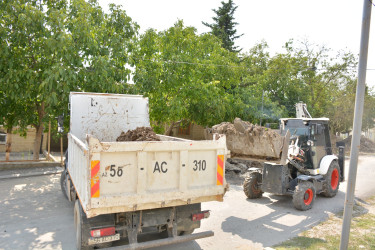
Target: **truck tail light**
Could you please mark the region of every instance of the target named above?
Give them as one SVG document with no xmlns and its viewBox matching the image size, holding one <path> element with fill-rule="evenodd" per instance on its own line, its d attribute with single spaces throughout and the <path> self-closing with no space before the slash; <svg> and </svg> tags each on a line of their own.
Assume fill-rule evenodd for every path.
<svg viewBox="0 0 375 250">
<path fill-rule="evenodd" d="M 195 221 L 199 221 L 205 218 L 208 218 L 210 215 L 210 211 L 206 210 L 207 211 L 202 211 L 201 213 L 197 213 L 192 215 L 192 220 Z"/>
<path fill-rule="evenodd" d="M 91 230 L 91 236 L 94 237 L 100 237 L 114 235 L 115 233 L 115 227 L 110 227 L 106 228 L 102 228 L 93 230 Z"/>
</svg>

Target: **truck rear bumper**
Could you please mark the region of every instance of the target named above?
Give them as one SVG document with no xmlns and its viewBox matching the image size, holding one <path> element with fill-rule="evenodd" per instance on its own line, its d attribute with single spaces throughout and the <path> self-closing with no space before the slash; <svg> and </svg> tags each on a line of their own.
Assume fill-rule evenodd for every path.
<svg viewBox="0 0 375 250">
<path fill-rule="evenodd" d="M 203 232 L 189 235 L 178 236 L 162 239 L 145 242 L 139 243 L 135 243 L 128 245 L 118 246 L 109 248 L 109 249 L 114 250 L 114 249 L 118 250 L 133 249 L 148 249 L 146 248 L 165 246 L 167 245 L 181 243 L 194 240 L 213 236 L 215 232 L 211 231 L 207 231 Z"/>
</svg>

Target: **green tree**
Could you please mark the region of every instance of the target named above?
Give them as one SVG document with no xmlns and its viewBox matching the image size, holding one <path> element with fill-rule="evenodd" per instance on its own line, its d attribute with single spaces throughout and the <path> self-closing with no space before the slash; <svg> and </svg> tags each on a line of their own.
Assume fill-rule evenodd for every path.
<svg viewBox="0 0 375 250">
<path fill-rule="evenodd" d="M 333 98 L 334 100 L 331 106 L 327 110 L 327 114 L 330 119 L 330 123 L 331 127 L 334 132 L 348 133 L 352 130 L 354 114 L 356 91 L 357 79 L 353 78 L 350 82 L 348 82 L 344 88 L 340 89 L 335 93 Z M 362 124 L 362 130 L 373 128 L 375 124 L 375 95 L 367 87 L 366 89 L 364 103 L 363 117 Z"/>
<path fill-rule="evenodd" d="M 236 74 L 233 73 L 238 62 L 236 55 L 221 47 L 220 41 L 214 36 L 210 34 L 197 35 L 195 28 L 184 26 L 182 21 L 178 21 L 175 25 L 167 30 L 160 32 L 151 29 L 146 31 L 140 38 L 139 50 L 135 58 L 136 67 L 134 81 L 139 92 L 150 98 L 150 117 L 153 122 L 173 124 L 184 119 L 203 125 L 212 125 L 233 118 L 234 99 L 226 90 L 237 83 Z"/>
<path fill-rule="evenodd" d="M 36 137 L 34 147 L 34 160 L 39 157 L 38 151 L 45 122 L 52 119 L 63 112 L 67 113 L 68 96 L 70 91 L 89 91 L 122 93 L 127 91 L 126 83 L 130 74 L 130 69 L 125 65 L 129 62 L 129 55 L 133 49 L 138 27 L 119 6 L 111 5 L 108 14 L 104 13 L 96 1 L 86 2 L 82 0 L 69 1 L 4 1 L 0 3 L 0 44 L 0 70 L 3 74 L 0 81 L 4 95 L 14 103 L 21 103 L 27 110 L 26 117 L 21 115 L 14 120 L 26 120 L 36 128 Z"/>
<path fill-rule="evenodd" d="M 356 63 L 354 56 L 350 53 L 346 52 L 339 52 L 337 56 L 331 56 L 330 50 L 323 46 L 309 43 L 305 41 L 296 46 L 294 45 L 293 41 L 288 41 L 285 46 L 286 52 L 277 54 L 269 60 L 267 69 L 264 73 L 263 86 L 273 101 L 278 103 L 280 106 L 284 106 L 287 111 L 284 115 L 290 117 L 295 117 L 295 111 L 294 104 L 301 101 L 306 103 L 310 112 L 313 117 L 318 117 L 327 116 L 327 109 L 333 104 L 335 94 L 338 90 L 344 88 L 353 78 L 352 70 Z"/>
<path fill-rule="evenodd" d="M 6 156 L 5 160 L 8 161 L 10 160 L 10 156 L 11 150 L 13 129 L 18 126 L 18 132 L 25 133 L 26 126 L 28 121 L 25 119 L 20 119 L 21 116 L 27 118 L 27 106 L 31 104 L 26 102 L 20 103 L 21 100 L 15 100 L 5 95 L 5 90 L 1 90 L 5 85 L 0 85 L 0 118 L 0 122 L 3 126 L 7 135 L 5 148 Z"/>
<path fill-rule="evenodd" d="M 233 86 L 230 92 L 235 100 L 240 100 L 239 105 L 241 106 L 236 109 L 237 116 L 245 120 L 250 121 L 253 123 L 260 123 L 265 124 L 267 121 L 272 123 L 277 122 L 284 112 L 283 107 L 279 107 L 270 97 L 263 85 L 264 79 L 264 75 L 267 70 L 270 58 L 270 56 L 267 50 L 268 46 L 265 41 L 255 45 L 247 52 L 240 54 L 241 60 L 240 65 L 240 80 L 239 84 Z"/>
<path fill-rule="evenodd" d="M 211 29 L 211 33 L 219 38 L 222 42 L 222 46 L 228 50 L 234 52 L 239 52 L 238 46 L 234 46 L 234 41 L 244 34 L 236 35 L 237 31 L 235 27 L 238 23 L 234 21 L 234 13 L 238 7 L 234 4 L 232 0 L 230 0 L 227 2 L 221 1 L 222 6 L 217 9 L 218 10 L 212 9 L 216 15 L 212 18 L 214 22 L 210 24 L 206 22 L 202 22 L 203 24 Z"/>
</svg>

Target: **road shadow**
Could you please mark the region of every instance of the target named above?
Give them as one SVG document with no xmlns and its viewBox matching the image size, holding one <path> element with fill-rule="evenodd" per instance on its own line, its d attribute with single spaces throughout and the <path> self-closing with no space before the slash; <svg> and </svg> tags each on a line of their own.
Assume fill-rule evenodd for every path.
<svg viewBox="0 0 375 250">
<path fill-rule="evenodd" d="M 0 187 L 1 191 L 0 196 L 0 249 L 75 249 L 75 242 L 76 240 L 73 215 L 74 203 L 69 202 L 62 193 L 60 189 L 60 174 L 50 175 L 22 178 L 6 179 L 0 180 Z M 154 250 L 163 249 L 178 249 L 185 250 L 189 249 L 200 250 L 202 249 L 196 241 L 187 242 L 168 246 L 153 248 Z M 140 242 L 147 240 L 161 239 L 159 234 L 153 234 L 139 237 Z M 118 246 L 122 243 L 120 242 L 114 242 L 114 246 Z"/>
<path fill-rule="evenodd" d="M 66 199 L 60 190 L 60 174 L 50 175 L 10 179 L 4 179 L 0 181 L 0 187 L 2 191 L 0 195 L 0 246 L 4 249 L 72 249 L 75 245 L 75 233 L 73 215 L 73 204 Z"/>
<path fill-rule="evenodd" d="M 187 242 L 170 245 L 158 247 L 150 248 L 148 249 L 157 250 L 202 250 L 202 249 L 196 241 L 189 241 Z M 160 239 L 160 235 L 155 234 L 153 235 L 149 235 L 142 237 L 144 241 L 156 240 Z"/>
<path fill-rule="evenodd" d="M 257 206 L 258 208 L 269 212 L 263 216 L 252 218 L 252 211 L 249 211 L 249 215 L 247 219 L 238 217 L 234 215 L 227 218 L 222 224 L 222 231 L 237 235 L 244 239 L 250 240 L 255 243 L 260 243 L 265 247 L 270 247 L 292 237 L 296 236 L 300 233 L 314 226 L 327 219 L 330 213 L 335 214 L 342 210 L 344 204 L 345 192 L 339 191 L 336 197 L 328 198 L 318 195 L 315 200 L 312 209 L 305 211 L 296 210 L 293 205 L 291 196 L 274 195 L 265 193 L 263 197 L 256 199 L 246 199 L 245 195 L 246 202 L 264 206 Z M 241 189 L 238 186 L 233 189 Z M 255 210 L 253 215 L 257 214 Z"/>
</svg>

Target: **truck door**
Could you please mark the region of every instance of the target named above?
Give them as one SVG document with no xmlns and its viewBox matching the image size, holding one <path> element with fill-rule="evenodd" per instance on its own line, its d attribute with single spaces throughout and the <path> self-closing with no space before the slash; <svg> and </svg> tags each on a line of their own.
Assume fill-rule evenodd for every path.
<svg viewBox="0 0 375 250">
<path fill-rule="evenodd" d="M 325 128 L 322 124 L 318 124 L 315 123 L 311 124 L 311 128 L 310 133 L 311 131 L 310 137 L 313 143 L 311 147 L 311 157 L 314 169 L 317 169 L 322 158 L 326 155 L 327 155 L 326 143 Z"/>
</svg>

